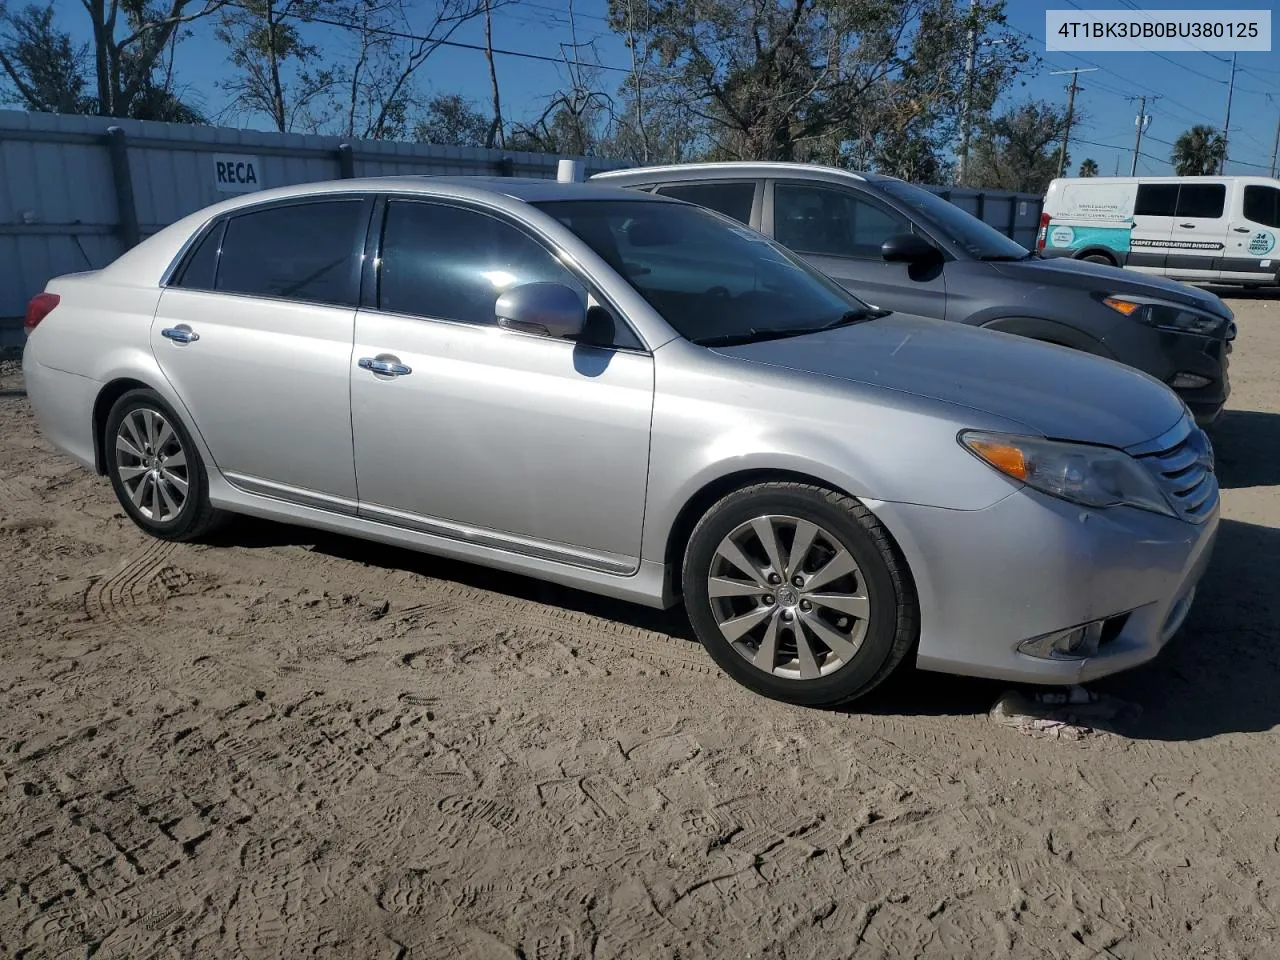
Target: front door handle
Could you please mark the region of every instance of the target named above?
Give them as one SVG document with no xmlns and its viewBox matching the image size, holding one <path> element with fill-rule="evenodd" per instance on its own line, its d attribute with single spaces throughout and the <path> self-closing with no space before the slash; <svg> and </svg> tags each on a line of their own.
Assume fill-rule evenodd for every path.
<svg viewBox="0 0 1280 960">
<path fill-rule="evenodd" d="M 164 337 L 176 343 L 186 344 L 200 340 L 199 334 L 192 331 L 190 327 L 184 324 L 181 324 L 175 327 L 162 329 L 161 334 Z"/>
<path fill-rule="evenodd" d="M 1235 232 L 1242 233 L 1246 233 L 1246 234 L 1251 232 L 1250 228 L 1246 227 L 1237 227 L 1233 228 Z"/>
<path fill-rule="evenodd" d="M 365 357 L 358 360 L 359 367 L 380 375 L 394 377 L 409 375 L 412 371 L 410 367 L 399 362 L 398 358 L 390 357 L 379 357 L 375 358 Z"/>
<path fill-rule="evenodd" d="M 1193 223 L 1183 223 L 1178 225 L 1181 228 L 1190 229 L 1194 229 L 1196 225 Z"/>
</svg>

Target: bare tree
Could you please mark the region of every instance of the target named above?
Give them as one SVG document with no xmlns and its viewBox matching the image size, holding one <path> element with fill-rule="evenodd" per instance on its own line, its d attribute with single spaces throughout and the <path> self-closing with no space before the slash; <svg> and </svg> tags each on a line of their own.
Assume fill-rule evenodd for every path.
<svg viewBox="0 0 1280 960">
<path fill-rule="evenodd" d="M 414 79 L 418 70 L 463 23 L 483 14 L 486 0 L 438 0 L 429 8 L 413 7 L 416 21 L 429 17 L 429 25 L 425 31 L 411 29 L 409 18 L 410 0 L 348 0 L 340 13 L 343 23 L 355 37 L 355 54 L 344 78 L 344 96 L 335 106 L 343 118 L 341 134 L 366 139 L 391 139 L 406 135 L 411 111 L 418 99 Z"/>
<path fill-rule="evenodd" d="M 237 71 L 236 75 L 219 81 L 219 86 L 232 95 L 231 110 L 267 115 L 280 133 L 294 129 L 306 115 L 311 104 L 332 88 L 339 80 L 337 71 L 331 67 L 311 68 L 321 57 L 319 48 L 303 39 L 302 27 L 310 20 L 327 12 L 321 0 L 240 0 L 235 5 L 226 7 L 220 17 L 216 35 L 228 48 L 228 60 Z"/>
</svg>

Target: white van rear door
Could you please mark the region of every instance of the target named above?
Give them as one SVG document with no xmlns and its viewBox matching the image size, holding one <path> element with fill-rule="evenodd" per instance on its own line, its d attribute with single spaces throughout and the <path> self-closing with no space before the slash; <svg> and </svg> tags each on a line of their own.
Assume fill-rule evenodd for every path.
<svg viewBox="0 0 1280 960">
<path fill-rule="evenodd" d="M 1231 206 L 1232 214 L 1227 235 L 1227 248 L 1223 259 L 1221 274 L 1222 279 L 1247 281 L 1252 280 L 1267 283 L 1275 282 L 1280 271 L 1280 251 L 1276 248 L 1280 235 L 1280 184 L 1255 184 L 1238 184 Z"/>
<path fill-rule="evenodd" d="M 1228 216 L 1227 209 L 1227 182 L 1196 179 L 1183 181 L 1180 185 L 1166 264 L 1166 275 L 1172 278 L 1188 280 L 1218 280 L 1226 244 Z"/>
<path fill-rule="evenodd" d="M 1129 253 L 1124 266 L 1138 271 L 1159 274 L 1164 272 L 1178 194 L 1178 183 L 1166 182 L 1162 183 L 1141 183 L 1137 186 Z"/>
</svg>

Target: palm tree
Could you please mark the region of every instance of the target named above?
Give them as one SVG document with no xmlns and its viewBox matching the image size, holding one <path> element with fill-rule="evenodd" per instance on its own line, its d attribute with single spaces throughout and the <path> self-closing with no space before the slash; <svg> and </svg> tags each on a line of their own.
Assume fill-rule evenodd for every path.
<svg viewBox="0 0 1280 960">
<path fill-rule="evenodd" d="M 1084 178 L 1098 176 L 1098 166 L 1095 160 L 1091 158 L 1086 158 L 1080 165 L 1078 172 L 1078 176 Z"/>
<path fill-rule="evenodd" d="M 1174 143 L 1171 158 L 1177 176 L 1192 176 L 1211 175 L 1220 169 L 1225 157 L 1225 141 L 1222 135 L 1216 128 L 1206 125 L 1195 125 L 1180 135 Z"/>
</svg>

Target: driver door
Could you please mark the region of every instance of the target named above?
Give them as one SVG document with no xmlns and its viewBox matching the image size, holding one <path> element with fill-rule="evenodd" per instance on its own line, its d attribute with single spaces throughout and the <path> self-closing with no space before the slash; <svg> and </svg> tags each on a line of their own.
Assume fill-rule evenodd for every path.
<svg viewBox="0 0 1280 960">
<path fill-rule="evenodd" d="M 351 366 L 351 405 L 360 516 L 486 547 L 624 575 L 639 565 L 654 386 L 653 360 L 626 326 L 616 320 L 614 346 L 595 347 L 496 326 L 494 303 L 504 289 L 525 282 L 554 281 L 574 287 L 587 303 L 588 290 L 539 240 L 513 223 L 480 209 L 434 201 L 393 199 L 386 204 L 373 304 L 358 310 Z"/>
<path fill-rule="evenodd" d="M 943 264 L 921 272 L 905 263 L 888 263 L 881 257 L 881 244 L 892 235 L 913 232 L 913 225 L 906 217 L 879 201 L 849 188 L 813 182 L 780 180 L 771 182 L 771 201 L 765 204 L 767 231 L 780 243 L 799 254 L 869 304 L 893 311 L 943 319 L 946 312 L 946 286 Z"/>
</svg>

